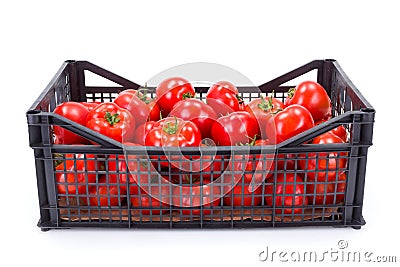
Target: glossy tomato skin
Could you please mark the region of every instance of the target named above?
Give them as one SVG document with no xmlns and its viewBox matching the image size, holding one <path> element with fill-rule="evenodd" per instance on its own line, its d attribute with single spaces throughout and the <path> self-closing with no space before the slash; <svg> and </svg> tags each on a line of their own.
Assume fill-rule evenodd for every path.
<svg viewBox="0 0 400 267">
<path fill-rule="evenodd" d="M 306 189 L 308 201 L 309 205 L 326 205 L 337 204 L 341 203 L 344 199 L 345 190 L 346 186 L 346 175 L 347 174 L 343 173 L 339 175 L 337 183 L 335 182 L 323 182 L 315 181 L 315 183 L 308 183 Z"/>
<path fill-rule="evenodd" d="M 206 96 L 206 100 L 207 104 L 211 106 L 216 113 L 218 117 L 224 116 L 230 113 L 242 110 L 244 109 L 244 103 L 240 96 L 237 88 L 232 83 L 225 81 L 220 81 L 210 87 L 208 91 Z"/>
<path fill-rule="evenodd" d="M 280 143 L 302 132 L 314 127 L 314 121 L 311 114 L 307 109 L 302 106 L 298 105 L 291 105 L 276 114 L 273 120 L 273 124 L 267 122 L 267 132 L 275 132 L 275 140 L 271 137 L 269 140 L 274 143 L 274 140 L 277 144 Z"/>
<path fill-rule="evenodd" d="M 193 207 L 196 209 L 182 209 L 182 214 L 187 215 L 193 214 L 194 215 L 199 215 L 201 214 L 206 215 L 211 214 L 211 210 L 208 208 L 210 207 L 219 205 L 221 200 L 220 187 L 212 184 L 202 186 L 198 185 L 188 186 L 176 186 L 173 191 L 173 205 L 177 207 L 183 207 L 181 208 L 189 207 Z M 200 209 L 200 205 L 201 206 L 206 209 Z"/>
<path fill-rule="evenodd" d="M 147 104 L 140 99 L 137 95 L 137 92 L 134 90 L 125 90 L 118 94 L 118 95 L 114 101 L 114 103 L 118 105 L 118 106 L 127 110 L 131 113 L 135 120 L 135 122 L 136 126 L 140 125 L 148 121 L 149 117 L 150 110 Z"/>
<path fill-rule="evenodd" d="M 307 170 L 307 180 L 317 180 L 323 182 L 327 180 L 330 181 L 336 181 L 336 176 L 341 174 L 345 170 L 347 163 L 346 152 L 321 152 L 319 153 L 309 153 L 306 155 L 302 155 L 302 158 L 306 158 L 308 156 L 308 159 L 300 160 L 299 164 L 302 170 Z M 327 132 L 317 137 L 313 140 L 312 144 L 323 144 L 344 143 L 342 139 L 333 133 Z"/>
<path fill-rule="evenodd" d="M 183 120 L 179 118 L 175 117 L 168 117 L 155 123 L 152 128 L 148 133 L 146 137 L 145 142 L 146 146 L 157 146 L 161 147 L 166 146 L 178 146 L 182 147 L 189 146 L 199 146 L 201 143 L 201 134 L 199 130 L 196 125 L 192 122 Z"/>
<path fill-rule="evenodd" d="M 348 134 L 345 127 L 342 125 L 339 126 L 330 131 L 331 132 L 339 137 L 345 142 L 347 142 L 348 136 Z"/>
<path fill-rule="evenodd" d="M 99 105 L 103 103 L 101 102 L 78 102 L 81 104 L 85 106 L 88 110 L 88 112 L 89 112 L 95 108 Z"/>
<path fill-rule="evenodd" d="M 286 214 L 299 214 L 303 213 L 304 208 L 291 208 L 293 206 L 300 206 L 307 205 L 307 199 L 305 195 L 306 187 L 301 177 L 292 173 L 278 173 L 276 181 L 276 187 L 272 184 L 270 184 L 265 187 L 265 191 L 267 195 L 265 198 L 266 203 L 270 206 L 273 206 L 274 202 L 273 196 L 275 193 L 275 213 L 279 214 L 283 213 Z M 270 183 L 274 183 L 274 178 L 272 177 L 267 181 Z M 284 207 L 290 206 L 290 208 L 286 208 Z"/>
<path fill-rule="evenodd" d="M 161 116 L 162 112 L 160 107 L 158 103 L 157 104 L 157 99 L 154 99 L 148 103 L 149 113 L 149 121 L 157 121 L 161 119 Z"/>
<path fill-rule="evenodd" d="M 261 138 L 264 139 L 268 138 L 268 133 L 266 132 L 267 126 L 267 122 L 273 118 L 273 114 L 279 111 L 284 109 L 284 104 L 279 100 L 275 98 L 268 97 L 266 98 L 261 98 L 255 99 L 245 106 L 245 110 L 250 114 L 255 117 L 258 123 L 260 128 Z"/>
<path fill-rule="evenodd" d="M 215 141 L 216 145 L 223 146 L 228 146 L 244 144 L 250 143 L 252 139 L 259 135 L 259 128 L 256 119 L 247 112 L 243 111 L 238 111 L 225 116 L 220 117 L 214 123 L 211 130 L 212 138 Z"/>
<path fill-rule="evenodd" d="M 347 142 L 348 136 L 348 134 L 346 128 L 342 125 L 339 126 L 329 131 L 330 132 L 336 135 L 341 138 L 344 142 Z M 319 121 L 314 124 L 318 125 L 327 121 L 328 120 L 324 120 L 326 119 Z"/>
<path fill-rule="evenodd" d="M 315 122 L 323 119 L 329 115 L 331 111 L 331 102 L 329 97 L 324 88 L 319 84 L 315 82 L 311 81 L 304 81 L 296 86 L 293 96 L 289 99 L 287 104 L 290 105 L 297 104 L 303 106 L 309 110 Z"/>
<path fill-rule="evenodd" d="M 61 194 L 66 194 L 68 190 L 69 195 L 79 194 L 83 194 L 87 192 L 87 187 L 91 187 L 90 183 L 94 183 L 96 180 L 96 175 L 95 171 L 102 169 L 102 165 L 99 164 L 96 159 L 96 156 L 91 154 L 66 154 L 65 156 L 66 160 L 61 162 L 60 164 L 56 166 L 56 177 L 58 193 Z"/>
<path fill-rule="evenodd" d="M 176 103 L 186 98 L 190 98 L 195 96 L 195 91 L 193 87 L 189 81 L 183 78 L 179 77 L 173 77 L 164 80 L 157 86 L 156 90 L 156 94 L 158 99 L 157 102 L 161 109 L 164 117 L 168 116 L 171 111 Z"/>
<path fill-rule="evenodd" d="M 144 146 L 145 144 L 145 139 L 148 133 L 152 128 L 156 122 L 154 121 L 149 121 L 140 125 L 136 128 L 135 133 L 133 140 L 134 143 L 139 144 Z"/>
<path fill-rule="evenodd" d="M 120 107 L 114 103 L 102 103 L 91 111 L 88 115 L 86 125 L 89 128 L 113 139 L 120 142 L 124 141 L 132 141 L 134 134 L 136 128 L 135 119 L 129 111 Z"/>
<path fill-rule="evenodd" d="M 175 116 L 182 119 L 186 121 L 192 121 L 200 129 L 202 138 L 211 138 L 211 129 L 212 125 L 217 118 L 216 114 L 212 107 L 197 99 L 191 98 L 192 99 L 187 99 L 179 102 L 175 104 L 172 110 L 169 115 L 171 116 Z"/>
<path fill-rule="evenodd" d="M 200 146 L 201 142 L 201 135 L 200 131 L 194 123 L 190 121 L 185 121 L 179 118 L 175 117 L 168 117 L 155 123 L 151 129 L 146 136 L 145 141 L 145 146 L 170 147 L 187 147 Z M 170 161 L 175 168 L 180 165 L 181 160 L 180 156 L 172 156 L 168 158 L 169 162 L 163 160 L 167 159 L 166 155 L 159 158 L 164 161 L 159 163 L 164 167 L 168 167 Z M 151 163 L 158 165 L 158 163 L 154 161 Z M 154 159 L 158 158 L 154 155 Z"/>
<path fill-rule="evenodd" d="M 56 107 L 53 112 L 75 122 L 82 125 L 85 125 L 89 112 L 87 107 L 81 103 L 75 102 L 64 102 Z M 88 141 L 84 138 L 65 129 L 59 126 L 53 126 L 53 130 L 58 144 L 88 144 Z"/>
<path fill-rule="evenodd" d="M 262 199 L 262 185 L 254 188 L 249 184 L 245 182 L 244 184 L 240 180 L 233 188 L 230 192 L 225 195 L 223 199 L 224 205 L 238 207 L 246 207 L 257 206 L 261 203 Z"/>
<path fill-rule="evenodd" d="M 118 186 L 114 176 L 109 176 L 108 180 L 104 175 L 99 180 L 99 184 L 90 188 L 89 193 L 89 202 L 90 206 L 112 207 L 113 206 L 121 206 L 121 204 L 124 200 L 126 195 L 126 190 Z"/>
</svg>

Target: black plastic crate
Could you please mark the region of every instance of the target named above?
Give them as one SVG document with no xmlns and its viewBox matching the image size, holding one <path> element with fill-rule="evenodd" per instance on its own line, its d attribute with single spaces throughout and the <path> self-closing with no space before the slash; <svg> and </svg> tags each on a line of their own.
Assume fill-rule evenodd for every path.
<svg viewBox="0 0 400 267">
<path fill-rule="evenodd" d="M 133 193 L 135 184 L 111 181 L 112 175 L 131 174 L 140 177 L 176 176 L 178 180 L 200 178 L 200 185 L 206 175 L 219 175 L 218 170 L 198 173 L 187 172 L 173 173 L 170 162 L 167 168 L 160 168 L 164 153 L 174 155 L 174 161 L 179 163 L 190 157 L 198 159 L 201 151 L 201 164 L 207 164 L 208 156 L 216 150 L 205 148 L 181 148 L 182 156 L 176 148 L 138 147 L 124 149 L 122 144 L 99 134 L 85 127 L 52 113 L 57 104 L 67 101 L 112 101 L 120 91 L 127 89 L 139 89 L 139 85 L 86 61 L 66 61 L 27 113 L 30 145 L 34 150 L 40 210 L 40 220 L 38 225 L 43 231 L 55 228 L 88 227 L 160 228 L 246 228 L 288 226 L 349 226 L 358 229 L 365 224 L 362 213 L 364 186 L 368 148 L 372 145 L 373 126 L 375 110 L 356 88 L 335 60 L 315 60 L 260 86 L 238 87 L 246 103 L 260 95 L 260 91 L 284 101 L 288 88 L 295 87 L 281 85 L 312 70 L 317 70 L 317 82 L 324 86 L 331 98 L 333 118 L 274 147 L 217 147 L 215 163 L 226 164 L 243 163 L 259 155 L 265 164 L 275 152 L 274 169 L 254 193 L 245 193 L 245 187 L 250 185 L 241 180 L 238 185 L 241 189 L 237 192 L 230 191 L 225 197 L 237 197 L 241 205 L 228 205 L 222 201 L 215 206 L 185 207 L 154 205 L 150 209 L 140 205 L 134 205 L 128 200 L 132 197 L 141 197 L 140 191 Z M 280 207 L 276 204 L 275 186 L 288 184 L 286 177 L 292 174 L 303 177 L 304 182 L 295 182 L 299 187 L 318 186 L 308 177 L 312 174 L 299 168 L 299 162 L 306 160 L 326 161 L 332 159 L 345 161 L 345 166 L 336 166 L 336 176 L 334 180 L 320 183 L 322 187 L 333 186 L 336 192 L 331 193 L 306 190 L 298 195 L 283 192 L 284 196 L 307 198 L 310 203 L 299 207 L 296 214 L 290 206 Z M 57 188 L 64 185 L 56 180 L 58 173 L 69 173 L 65 168 L 55 168 L 56 162 L 61 162 L 61 166 L 66 166 L 68 160 L 74 164 L 90 165 L 95 160 L 97 165 L 93 170 L 84 173 L 87 181 L 81 185 L 85 191 L 60 193 Z M 53 144 L 52 125 L 60 126 L 99 144 L 78 146 Z M 351 136 L 346 144 L 313 145 L 306 142 L 342 124 Z M 140 169 L 135 172 L 110 171 L 106 166 L 113 162 L 118 161 L 125 151 L 144 166 L 150 166 L 155 162 L 156 169 Z M 104 197 L 110 207 L 99 207 L 89 203 L 92 195 L 88 194 L 89 188 L 103 185 L 108 189 L 115 185 L 119 190 L 111 195 L 109 190 Z M 85 86 L 85 71 L 90 71 L 120 85 L 115 87 Z M 267 175 L 268 170 L 263 169 L 243 172 L 227 171 L 224 177 L 239 175 Z M 203 99 L 208 88 L 196 88 L 198 98 Z M 222 190 L 230 180 L 225 178 L 214 185 Z M 160 185 L 159 190 L 166 189 L 168 193 L 173 191 L 172 185 Z M 315 172 L 327 176 L 331 170 L 326 169 Z M 171 201 L 180 194 L 165 194 Z M 315 204 L 315 197 L 322 198 L 322 204 Z M 283 173 L 284 182 L 278 182 L 277 177 Z M 272 205 L 267 205 L 267 196 L 273 199 Z M 338 186 L 344 186 L 343 192 L 337 191 Z M 83 154 L 83 158 L 77 158 L 75 154 Z M 274 188 L 273 193 L 267 193 L 270 188 Z M 200 200 L 203 195 L 205 191 L 200 191 Z M 328 158 L 320 153 L 329 153 Z M 123 192 L 122 187 L 127 188 L 127 193 Z M 153 94 L 151 87 L 149 93 Z"/>
</svg>

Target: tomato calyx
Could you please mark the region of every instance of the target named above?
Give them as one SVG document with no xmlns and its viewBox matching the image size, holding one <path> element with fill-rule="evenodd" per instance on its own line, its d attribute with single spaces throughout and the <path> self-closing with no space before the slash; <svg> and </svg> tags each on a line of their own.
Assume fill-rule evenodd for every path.
<svg viewBox="0 0 400 267">
<path fill-rule="evenodd" d="M 236 97 L 239 103 L 239 104 L 243 104 L 244 102 L 243 97 L 241 95 L 237 94 L 236 93 Z"/>
<path fill-rule="evenodd" d="M 178 124 L 177 117 L 173 117 L 175 118 L 175 122 L 173 126 L 170 122 L 166 123 L 165 127 L 163 127 L 163 131 L 168 134 L 170 135 L 175 134 L 177 133 L 178 129 Z"/>
<path fill-rule="evenodd" d="M 191 92 L 187 92 L 182 95 L 182 100 L 193 98 L 194 98 L 194 94 L 191 93 Z"/>
<path fill-rule="evenodd" d="M 288 91 L 288 97 L 291 98 L 292 98 L 296 90 L 296 88 L 290 88 Z"/>
<path fill-rule="evenodd" d="M 108 111 L 106 111 L 105 116 L 106 117 L 104 117 L 107 122 L 112 126 L 120 122 L 121 118 L 120 120 L 119 115 L 118 113 L 112 114 Z"/>
<path fill-rule="evenodd" d="M 147 97 L 148 88 L 147 85 L 147 81 L 144 86 L 144 87 L 139 88 L 137 91 L 137 97 L 142 101 L 147 104 L 148 104 L 154 99 Z"/>
<path fill-rule="evenodd" d="M 62 164 L 63 160 L 63 158 L 62 154 L 58 153 L 54 153 L 53 155 L 54 159 L 54 166 L 57 167 L 61 164 Z"/>
<path fill-rule="evenodd" d="M 267 112 L 273 109 L 274 106 L 272 101 L 272 97 L 267 99 L 269 100 L 267 101 L 261 96 L 260 95 L 261 103 L 258 104 L 257 107 L 262 110 L 266 112 Z"/>
<path fill-rule="evenodd" d="M 257 137 L 260 135 L 256 134 L 255 133 L 254 137 L 247 136 L 250 141 L 251 142 L 244 143 L 246 144 L 240 143 L 236 144 L 238 145 L 243 146 L 255 146 L 256 140 L 257 142 Z"/>
</svg>

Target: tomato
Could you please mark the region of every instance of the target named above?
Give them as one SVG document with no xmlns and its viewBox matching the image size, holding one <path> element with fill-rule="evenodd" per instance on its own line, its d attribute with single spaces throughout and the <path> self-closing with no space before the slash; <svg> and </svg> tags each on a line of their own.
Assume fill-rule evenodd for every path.
<svg viewBox="0 0 400 267">
<path fill-rule="evenodd" d="M 342 125 L 339 126 L 330 131 L 332 133 L 336 135 L 341 138 L 344 142 L 347 142 L 348 136 L 348 134 L 345 127 Z"/>
<path fill-rule="evenodd" d="M 288 139 L 302 132 L 314 127 L 314 122 L 312 116 L 308 110 L 302 106 L 298 105 L 292 105 L 287 107 L 283 110 L 279 112 L 274 116 L 273 123 L 267 123 L 266 132 L 275 132 L 275 141 L 273 136 L 268 139 L 273 142 L 279 143 Z"/>
<path fill-rule="evenodd" d="M 135 120 L 136 126 L 140 125 L 148 121 L 150 110 L 147 104 L 141 100 L 138 96 L 136 91 L 134 90 L 125 90 L 118 94 L 118 95 L 114 101 L 114 103 L 118 105 L 118 106 L 127 110 L 131 113 Z"/>
<path fill-rule="evenodd" d="M 230 206 L 241 207 L 245 207 L 256 206 L 260 204 L 262 200 L 262 187 L 260 186 L 253 188 L 251 184 L 247 184 L 246 182 L 239 181 L 228 194 L 225 195 L 223 199 L 224 205 Z"/>
<path fill-rule="evenodd" d="M 308 183 L 306 188 L 308 203 L 314 205 L 324 205 L 337 204 L 341 203 L 344 199 L 344 194 L 346 186 L 346 173 L 341 173 L 338 178 L 338 182 L 322 182 L 316 181 L 313 183 Z"/>
<path fill-rule="evenodd" d="M 148 107 L 150 111 L 149 114 L 149 121 L 157 121 L 161 119 L 161 116 L 162 112 L 160 106 L 159 106 L 156 98 L 148 103 Z"/>
<path fill-rule="evenodd" d="M 296 87 L 293 91 L 289 92 L 289 98 L 287 105 L 291 105 L 296 104 L 303 106 L 309 110 L 315 122 L 323 119 L 329 115 L 331 111 L 331 102 L 329 97 L 324 88 L 319 84 L 315 82 L 311 81 L 304 81 L 296 86 Z"/>
<path fill-rule="evenodd" d="M 154 121 L 149 121 L 142 124 L 136 128 L 135 133 L 133 140 L 133 142 L 141 145 L 145 145 L 145 140 L 146 136 L 148 133 L 152 128 L 156 122 Z"/>
<path fill-rule="evenodd" d="M 120 142 L 125 141 L 130 141 L 133 139 L 135 128 L 135 119 L 129 111 L 125 109 L 121 108 L 115 103 L 103 103 L 95 108 L 88 114 L 86 126 L 91 129 Z"/>
<path fill-rule="evenodd" d="M 169 202 L 169 187 L 165 185 L 161 186 L 154 185 L 149 188 L 151 189 L 146 191 L 141 189 L 139 194 L 135 195 L 131 194 L 130 198 L 131 204 L 132 209 L 138 208 L 142 215 L 147 215 L 151 214 L 154 215 L 159 215 L 164 213 L 168 210 L 161 209 L 164 207 L 168 207 L 167 203 Z M 147 207 L 149 209 L 143 209 Z"/>
<path fill-rule="evenodd" d="M 220 81 L 213 85 L 208 91 L 206 96 L 206 100 L 207 104 L 211 106 L 219 117 L 224 116 L 228 114 L 233 112 L 240 111 L 244 106 L 242 97 L 239 94 L 238 90 L 232 83 L 225 81 Z"/>
<path fill-rule="evenodd" d="M 274 189 L 274 184 L 268 184 L 265 188 L 266 195 L 265 200 L 268 205 L 275 207 L 275 213 L 278 214 L 284 213 L 287 214 L 302 214 L 304 209 L 300 207 L 296 208 L 292 208 L 291 206 L 300 206 L 307 205 L 307 199 L 305 195 L 306 188 L 304 183 L 300 176 L 296 175 L 293 173 L 277 173 L 276 186 Z M 272 177 L 267 181 L 270 183 L 274 183 L 274 178 Z M 275 204 L 274 202 L 274 193 L 275 195 Z"/>
<path fill-rule="evenodd" d="M 188 147 L 199 146 L 201 143 L 201 134 L 198 128 L 193 122 L 189 121 L 185 121 L 179 118 L 175 117 L 168 117 L 159 121 L 154 124 L 152 129 L 147 133 L 145 140 L 145 146 L 169 147 L 167 146 L 185 147 L 190 146 Z M 182 163 L 180 156 L 172 156 L 168 159 L 172 164 L 173 166 L 178 167 Z M 162 155 L 160 165 L 168 168 L 169 163 L 165 161 L 167 157 Z M 154 155 L 153 159 L 158 159 L 158 157 Z M 158 163 L 154 161 L 151 163 L 158 165 Z M 173 161 L 176 159 L 178 162 Z"/>
<path fill-rule="evenodd" d="M 201 143 L 201 135 L 199 130 L 196 125 L 192 122 L 183 120 L 179 118 L 175 117 L 168 117 L 155 123 L 152 128 L 148 133 L 145 139 L 146 146 L 156 146 L 160 147 L 169 146 L 178 146 L 182 147 L 189 146 L 199 146 Z"/>
<path fill-rule="evenodd" d="M 347 163 L 347 158 L 346 160 L 347 152 L 320 152 L 318 153 L 310 153 L 301 155 L 302 159 L 307 157 L 307 159 L 299 160 L 299 164 L 302 170 L 307 170 L 307 180 L 311 180 L 326 181 L 324 180 L 332 181 L 336 180 L 336 176 L 341 174 L 345 170 Z M 344 143 L 342 139 L 334 134 L 329 132 L 327 132 L 317 137 L 313 140 L 312 144 L 325 144 L 340 143 Z"/>
<path fill-rule="evenodd" d="M 64 102 L 56 107 L 53 112 L 64 117 L 79 124 L 84 125 L 86 124 L 86 120 L 89 112 L 87 108 L 83 104 L 76 102 Z M 88 144 L 88 141 L 84 138 L 65 129 L 59 126 L 54 126 L 53 128 L 54 134 L 58 144 Z"/>
<path fill-rule="evenodd" d="M 214 140 L 217 145 L 224 146 L 230 146 L 234 145 L 250 143 L 252 139 L 259 135 L 259 128 L 256 119 L 248 113 L 244 111 L 238 111 L 225 116 L 220 117 L 214 123 L 211 130 L 212 139 Z"/>
<path fill-rule="evenodd" d="M 336 135 L 341 138 L 344 142 L 347 142 L 348 136 L 348 134 L 346 128 L 342 125 L 339 126 L 329 131 L 330 132 Z M 318 125 L 327 121 L 328 120 L 324 120 L 326 119 L 319 121 L 314 124 L 317 125 Z"/>
<path fill-rule="evenodd" d="M 179 77 L 174 77 L 163 80 L 157 87 L 156 90 L 156 94 L 158 99 L 157 102 L 161 109 L 164 117 L 168 116 L 171 111 L 176 103 L 182 100 L 187 98 L 191 98 L 195 96 L 195 91 L 193 87 L 190 82 L 183 78 Z"/>
<path fill-rule="evenodd" d="M 87 108 L 89 112 L 93 109 L 95 108 L 100 104 L 102 104 L 102 102 L 78 102 L 83 105 Z"/>
<path fill-rule="evenodd" d="M 196 124 L 196 126 L 200 129 L 202 138 L 211 138 L 211 129 L 212 125 L 217 118 L 216 114 L 212 107 L 206 104 L 200 100 L 191 98 L 192 99 L 187 99 L 179 102 L 174 105 L 174 107 L 168 116 L 175 116 L 182 119 L 186 121 L 191 121 Z"/>
<path fill-rule="evenodd" d="M 179 207 L 198 207 L 202 206 L 204 209 L 199 208 L 195 209 L 182 209 L 182 214 L 189 215 L 199 215 L 201 214 L 206 215 L 211 213 L 210 207 L 219 205 L 221 200 L 220 187 L 212 184 L 207 185 L 203 186 L 196 185 L 192 186 L 176 186 L 173 191 L 173 205 Z"/>
<path fill-rule="evenodd" d="M 272 119 L 272 115 L 280 110 L 284 109 L 284 104 L 279 100 L 275 98 L 271 97 L 264 98 L 260 97 L 260 98 L 252 100 L 249 104 L 246 105 L 245 110 L 255 117 L 257 120 L 260 128 L 261 138 L 268 138 L 268 134 L 266 131 L 267 122 Z"/>
<path fill-rule="evenodd" d="M 101 176 L 99 180 L 97 185 L 90 188 L 89 193 L 89 205 L 92 206 L 110 207 L 115 206 L 121 206 L 121 203 L 125 200 L 126 191 L 122 188 L 117 185 L 117 181 L 112 178 L 112 176 L 109 176 L 109 181 L 105 176 Z"/>
<path fill-rule="evenodd" d="M 90 183 L 94 183 L 96 180 L 96 171 L 102 169 L 102 165 L 99 164 L 95 155 L 89 154 L 65 154 L 65 159 L 59 159 L 60 163 L 55 167 L 57 185 L 58 193 L 71 195 L 78 194 L 83 194 L 87 192 L 87 188 L 91 186 Z"/>
</svg>

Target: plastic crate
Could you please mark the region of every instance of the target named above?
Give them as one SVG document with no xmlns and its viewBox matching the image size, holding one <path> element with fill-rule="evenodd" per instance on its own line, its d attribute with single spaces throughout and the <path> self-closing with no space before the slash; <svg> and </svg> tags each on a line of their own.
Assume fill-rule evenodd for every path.
<svg viewBox="0 0 400 267">
<path fill-rule="evenodd" d="M 109 193 L 105 197 L 109 201 L 113 198 L 118 200 L 118 205 L 106 207 L 99 207 L 88 204 L 90 199 L 88 193 L 72 193 L 60 194 L 57 189 L 56 172 L 64 172 L 55 169 L 55 161 L 59 160 L 63 165 L 70 156 L 75 165 L 81 160 L 87 165 L 92 158 L 87 154 L 94 154 L 97 160 L 103 162 L 105 166 L 117 156 L 127 151 L 133 155 L 152 155 L 139 159 L 159 166 L 163 155 L 176 153 L 176 148 L 136 147 L 124 150 L 122 144 L 51 112 L 57 105 L 66 101 L 112 101 L 119 92 L 128 88 L 139 89 L 139 85 L 86 61 L 66 61 L 27 113 L 29 136 L 29 142 L 34 151 L 40 211 L 39 227 L 43 230 L 58 228 L 87 227 L 160 228 L 244 228 L 288 226 L 350 226 L 358 230 L 365 223 L 362 214 L 364 187 L 368 149 L 372 144 L 373 127 L 375 110 L 356 88 L 335 60 L 315 60 L 260 86 L 239 87 L 240 92 L 246 102 L 260 96 L 260 91 L 284 101 L 288 89 L 295 86 L 283 86 L 281 85 L 312 70 L 317 70 L 317 82 L 323 85 L 332 101 L 332 119 L 279 144 L 276 148 L 264 147 L 218 147 L 216 151 L 218 156 L 215 160 L 225 165 L 227 157 L 237 161 L 248 159 L 243 155 L 248 153 L 252 156 L 261 155 L 261 160 L 268 161 L 268 155 L 276 152 L 283 167 L 278 168 L 278 161 L 274 161 L 275 167 L 269 179 L 262 182 L 259 191 L 245 194 L 244 190 L 247 185 L 242 179 L 238 185 L 241 189 L 238 194 L 231 191 L 226 197 L 239 197 L 242 201 L 246 196 L 253 204 L 261 200 L 259 205 L 226 205 L 223 200 L 215 206 L 185 207 L 153 205 L 150 209 L 140 205 L 133 205 L 130 201 L 130 189 L 126 194 L 120 191 L 111 197 Z M 267 205 L 266 195 L 275 199 L 276 193 L 268 194 L 267 188 L 274 188 L 280 184 L 277 180 L 278 173 L 301 175 L 305 181 L 299 185 L 305 187 L 316 183 L 307 178 L 310 173 L 299 168 L 299 161 L 304 160 L 329 160 L 317 157 L 323 152 L 328 153 L 336 152 L 337 159 L 341 158 L 346 161 L 345 167 L 337 167 L 338 172 L 344 173 L 340 178 L 337 174 L 334 182 L 322 182 L 324 188 L 328 183 L 337 188 L 344 180 L 345 184 L 344 192 L 327 193 L 325 189 L 318 197 L 322 198 L 323 204 L 316 205 L 314 201 L 300 207 L 300 212 L 296 213 L 288 207 L 289 212 L 282 212 L 282 208 L 273 201 L 273 205 Z M 53 144 L 52 125 L 60 126 L 99 144 L 79 146 Z M 314 145 L 305 143 L 323 133 L 335 128 L 342 124 L 347 130 L 350 137 L 346 144 Z M 120 85 L 115 87 L 85 86 L 85 71 L 90 71 Z M 99 177 L 106 177 L 105 186 L 115 185 L 110 182 L 111 172 L 106 168 L 97 168 L 90 174 L 96 177 L 95 182 L 82 184 L 87 188 L 99 185 Z M 200 156 L 200 148 L 182 148 L 179 160 L 183 158 Z M 176 175 L 182 180 L 183 173 L 173 173 L 170 165 L 159 172 L 165 176 Z M 301 195 L 308 199 L 315 199 L 318 193 L 307 190 Z M 200 99 L 204 98 L 208 88 L 196 88 L 197 95 Z M 126 185 L 116 182 L 118 187 L 125 186 L 129 188 L 136 186 L 128 181 Z M 206 156 L 211 150 L 203 149 L 203 161 L 207 163 Z M 74 154 L 81 153 L 85 155 L 83 159 L 77 159 Z M 204 173 L 197 173 L 202 183 Z M 294 164 L 294 168 L 287 169 L 288 164 Z M 149 169 L 149 175 L 158 175 Z M 191 172 L 184 177 L 193 178 Z M 264 177 L 267 171 L 259 170 Z M 327 173 L 328 169 L 317 172 Z M 218 176 L 217 172 L 207 173 Z M 286 196 L 295 196 L 286 192 Z M 117 175 L 122 173 L 116 170 Z"/>
</svg>

